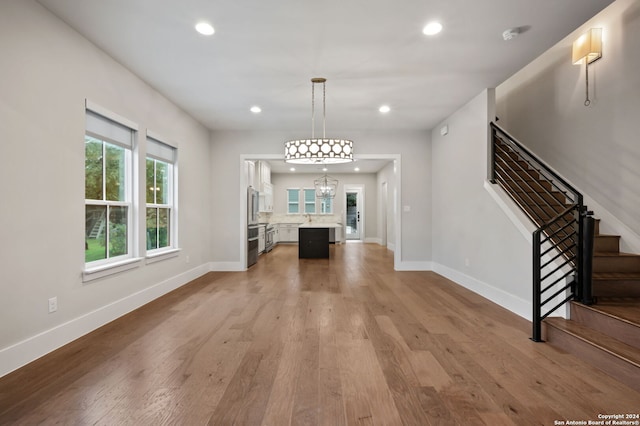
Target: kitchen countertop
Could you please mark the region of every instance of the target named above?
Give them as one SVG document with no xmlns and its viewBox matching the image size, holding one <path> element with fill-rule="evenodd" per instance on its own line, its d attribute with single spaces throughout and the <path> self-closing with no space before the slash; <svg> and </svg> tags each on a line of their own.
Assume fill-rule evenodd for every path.
<svg viewBox="0 0 640 426">
<path fill-rule="evenodd" d="M 308 222 L 307 223 L 303 223 L 298 226 L 301 228 L 341 228 L 343 224 L 336 223 Z"/>
</svg>

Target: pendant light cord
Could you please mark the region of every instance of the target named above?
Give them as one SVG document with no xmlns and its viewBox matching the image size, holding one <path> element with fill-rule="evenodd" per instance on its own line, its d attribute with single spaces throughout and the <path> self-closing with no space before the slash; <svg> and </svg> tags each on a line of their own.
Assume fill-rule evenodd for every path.
<svg viewBox="0 0 640 426">
<path fill-rule="evenodd" d="M 323 108 L 322 112 L 323 116 L 323 129 L 322 138 L 326 140 L 326 80 L 322 78 L 315 78 L 311 80 L 312 82 L 312 130 L 312 139 L 315 139 L 315 84 L 322 83 L 323 88 Z"/>
<path fill-rule="evenodd" d="M 326 81 L 322 83 L 323 85 L 323 139 L 326 139 L 326 133 L 325 135 L 326 127 Z"/>
<path fill-rule="evenodd" d="M 312 139 L 315 139 L 314 135 L 315 127 L 315 81 L 314 83 L 312 79 L 312 129 L 311 136 L 312 134 Z"/>
</svg>

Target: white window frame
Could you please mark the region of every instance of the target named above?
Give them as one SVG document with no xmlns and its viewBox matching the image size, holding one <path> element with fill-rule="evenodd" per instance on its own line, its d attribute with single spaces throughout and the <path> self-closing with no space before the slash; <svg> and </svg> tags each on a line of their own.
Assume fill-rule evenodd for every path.
<svg viewBox="0 0 640 426">
<path fill-rule="evenodd" d="M 329 215 L 333 214 L 334 198 L 322 198 L 318 199 L 318 209 L 320 215 L 324 214 Z M 331 200 L 329 204 L 329 208 L 327 208 L 326 203 L 327 205 L 326 200 Z"/>
<path fill-rule="evenodd" d="M 287 210 L 287 214 L 294 215 L 305 214 L 301 211 L 300 206 L 300 188 L 286 188 L 286 194 Z M 298 200 L 295 202 L 291 202 L 289 197 L 290 191 L 296 191 L 298 195 Z M 298 210 L 297 212 L 291 212 L 290 206 L 295 205 L 296 205 Z"/>
<path fill-rule="evenodd" d="M 287 215 L 303 215 L 310 214 L 329 215 L 333 214 L 333 207 L 334 203 L 333 200 L 330 202 L 328 211 L 327 212 L 325 200 L 315 197 L 315 188 L 302 187 L 304 188 L 286 188 Z M 314 199 L 313 204 L 314 208 L 314 212 L 307 212 L 307 205 L 311 205 L 311 202 L 307 202 L 305 196 L 307 191 L 312 191 L 314 195 Z M 289 191 L 296 191 L 298 194 L 298 202 L 291 202 L 289 198 Z M 298 212 L 290 212 L 290 205 L 297 205 Z"/>
<path fill-rule="evenodd" d="M 89 262 L 84 262 L 83 280 L 88 281 L 135 267 L 140 259 L 136 257 L 138 252 L 136 243 L 137 227 L 134 218 L 134 212 L 136 208 L 133 185 L 134 181 L 135 144 L 138 129 L 138 125 L 125 118 L 118 115 L 87 100 L 85 105 L 86 113 L 85 135 L 96 139 L 102 142 L 103 156 L 107 144 L 117 146 L 125 149 L 124 201 L 99 200 L 85 199 L 85 212 L 87 206 L 107 206 L 107 220 L 110 207 L 127 207 L 127 253 L 109 258 L 108 253 L 109 242 L 107 233 L 106 245 L 107 258 Z M 106 180 L 103 175 L 103 197 L 104 199 Z"/>
<path fill-rule="evenodd" d="M 300 192 L 301 197 L 300 198 L 302 207 L 302 213 L 305 214 L 316 214 L 317 211 L 316 200 L 315 188 L 302 188 L 301 187 Z M 306 196 L 308 191 L 312 193 L 313 195 L 313 201 L 311 202 L 307 202 Z M 308 204 L 309 205 L 313 205 L 313 211 L 308 213 L 307 209 Z"/>
<path fill-rule="evenodd" d="M 161 208 L 169 210 L 169 246 L 146 250 L 147 263 L 150 263 L 172 257 L 177 256 L 179 251 L 178 240 L 178 196 L 177 198 L 178 145 L 155 133 L 147 130 L 146 144 L 147 150 L 144 163 L 145 189 L 145 207 L 142 215 L 144 218 L 145 239 L 144 246 L 147 247 L 147 233 L 146 214 L 147 208 Z M 146 203 L 146 190 L 149 184 L 146 180 L 146 163 L 148 159 L 154 161 L 154 168 L 157 164 L 158 160 L 168 165 L 167 194 L 167 198 L 168 202 L 163 204 L 151 203 Z"/>
</svg>

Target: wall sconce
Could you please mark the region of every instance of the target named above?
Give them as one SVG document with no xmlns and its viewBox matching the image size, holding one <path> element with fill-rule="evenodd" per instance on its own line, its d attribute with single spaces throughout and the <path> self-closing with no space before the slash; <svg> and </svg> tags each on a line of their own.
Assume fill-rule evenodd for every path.
<svg viewBox="0 0 640 426">
<path fill-rule="evenodd" d="M 602 57 L 602 28 L 593 28 L 581 36 L 573 43 L 572 54 L 572 60 L 575 66 L 584 63 L 586 76 L 585 82 L 586 86 L 586 99 L 584 103 L 585 106 L 589 106 L 591 102 L 589 98 L 588 73 L 588 68 L 591 63 Z"/>
</svg>

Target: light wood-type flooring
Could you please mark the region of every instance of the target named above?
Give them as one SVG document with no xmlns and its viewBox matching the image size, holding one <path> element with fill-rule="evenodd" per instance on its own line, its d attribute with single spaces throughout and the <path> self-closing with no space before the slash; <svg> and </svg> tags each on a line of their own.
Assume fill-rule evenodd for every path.
<svg viewBox="0 0 640 426">
<path fill-rule="evenodd" d="M 547 344 L 529 341 L 530 323 L 433 272 L 393 272 L 393 254 L 381 246 L 368 244 L 344 244 L 331 247 L 331 259 L 297 259 L 297 245 L 279 245 L 246 272 L 211 273 L 0 379 L 0 424 L 129 425 L 553 425 L 566 420 L 599 420 L 599 415 L 640 414 L 640 394 L 574 357 Z"/>
</svg>

